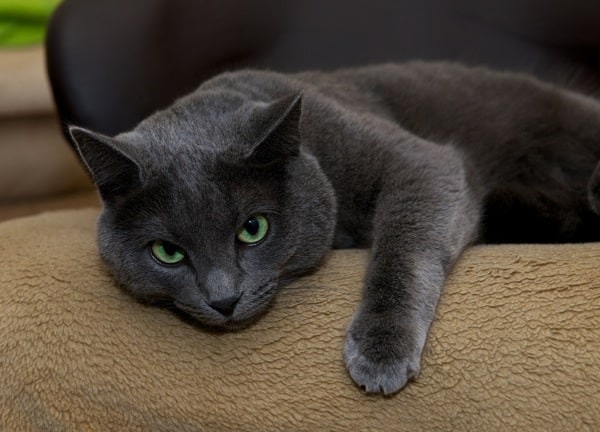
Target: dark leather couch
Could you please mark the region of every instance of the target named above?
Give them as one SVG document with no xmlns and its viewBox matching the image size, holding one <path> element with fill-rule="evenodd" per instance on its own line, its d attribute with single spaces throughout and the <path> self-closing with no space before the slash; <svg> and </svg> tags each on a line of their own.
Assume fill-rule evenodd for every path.
<svg viewBox="0 0 600 432">
<path fill-rule="evenodd" d="M 290 71 L 311 68 L 329 69 L 344 66 L 419 58 L 453 60 L 528 71 L 552 79 L 577 81 L 579 85 L 600 87 L 600 3 L 596 0 L 390 0 L 98 0 L 65 0 L 52 19 L 47 38 L 48 68 L 56 102 L 63 120 L 111 134 L 126 130 L 154 110 L 170 103 L 175 97 L 191 90 L 203 80 L 225 69 L 248 66 Z"/>
</svg>

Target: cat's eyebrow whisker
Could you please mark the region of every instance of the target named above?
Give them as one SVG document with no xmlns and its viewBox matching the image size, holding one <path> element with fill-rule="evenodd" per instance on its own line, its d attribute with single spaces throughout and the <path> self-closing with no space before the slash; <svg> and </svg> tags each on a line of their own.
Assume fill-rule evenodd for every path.
<svg viewBox="0 0 600 432">
<path fill-rule="evenodd" d="M 273 207 L 268 206 L 264 206 L 264 207 L 259 206 L 255 208 L 252 208 L 252 210 L 242 210 L 241 214 L 244 218 L 245 217 L 252 214 L 260 214 L 281 216 L 283 213 L 277 209 Z"/>
</svg>

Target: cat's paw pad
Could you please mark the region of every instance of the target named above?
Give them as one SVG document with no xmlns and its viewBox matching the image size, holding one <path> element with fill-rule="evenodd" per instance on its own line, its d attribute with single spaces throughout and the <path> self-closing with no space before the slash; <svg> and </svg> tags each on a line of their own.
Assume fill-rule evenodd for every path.
<svg viewBox="0 0 600 432">
<path fill-rule="evenodd" d="M 401 344 L 397 345 L 389 341 L 383 341 L 377 338 L 369 339 L 362 339 L 353 335 L 352 331 L 348 331 L 344 348 L 344 359 L 348 372 L 355 383 L 370 393 L 381 393 L 388 395 L 396 392 L 401 389 L 412 379 L 416 378 L 420 370 L 420 354 L 421 350 L 417 347 L 409 349 Z"/>
</svg>

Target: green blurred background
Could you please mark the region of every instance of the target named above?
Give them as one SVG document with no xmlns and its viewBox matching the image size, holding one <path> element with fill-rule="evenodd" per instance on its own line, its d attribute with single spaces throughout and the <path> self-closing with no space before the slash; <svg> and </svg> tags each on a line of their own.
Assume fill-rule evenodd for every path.
<svg viewBox="0 0 600 432">
<path fill-rule="evenodd" d="M 39 43 L 43 41 L 48 20 L 53 10 L 62 0 L 0 0 L 0 47 L 15 47 L 31 45 Z"/>
</svg>

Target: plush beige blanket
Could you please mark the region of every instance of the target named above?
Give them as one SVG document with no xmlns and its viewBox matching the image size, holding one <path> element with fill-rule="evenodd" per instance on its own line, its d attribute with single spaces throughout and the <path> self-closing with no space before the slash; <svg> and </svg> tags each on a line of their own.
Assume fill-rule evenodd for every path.
<svg viewBox="0 0 600 432">
<path fill-rule="evenodd" d="M 301 431 L 534 430 L 600 430 L 600 244 L 548 246 L 491 246 L 471 248 L 458 263 L 446 287 L 428 343 L 420 377 L 394 397 L 366 395 L 352 384 L 344 369 L 341 353 L 345 327 L 359 298 L 366 251 L 335 251 L 320 271 L 297 282 L 280 295 L 273 310 L 254 327 L 237 333 L 211 334 L 179 319 L 168 311 L 137 304 L 115 286 L 98 259 L 94 242 L 95 209 L 51 213 L 0 223 L 0 429 L 8 431 Z"/>
</svg>

